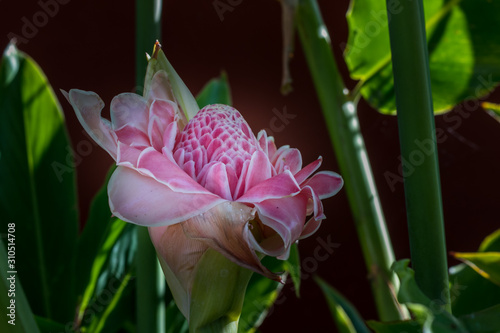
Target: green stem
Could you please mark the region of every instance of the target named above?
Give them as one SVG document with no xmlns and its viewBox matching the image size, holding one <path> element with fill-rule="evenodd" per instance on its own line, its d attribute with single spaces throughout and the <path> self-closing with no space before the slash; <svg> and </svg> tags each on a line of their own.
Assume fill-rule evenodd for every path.
<svg viewBox="0 0 500 333">
<path fill-rule="evenodd" d="M 368 158 L 363 139 L 360 131 L 355 102 L 349 100 L 344 93 L 345 86 L 339 73 L 331 48 L 330 41 L 317 4 L 316 0 L 300 0 L 297 8 L 296 19 L 301 41 L 323 111 L 324 116 L 337 157 L 341 173 L 344 178 L 348 197 L 354 217 L 367 268 L 370 274 L 372 289 L 380 318 L 384 321 L 403 319 L 405 312 L 394 299 L 394 293 L 397 289 L 397 281 L 390 268 L 394 260 L 394 256 L 392 247 Z"/>
<path fill-rule="evenodd" d="M 155 250 L 150 240 L 147 228 L 142 227 L 138 227 L 137 233 L 138 241 L 138 247 L 136 260 L 137 276 L 136 282 L 137 288 L 137 331 L 142 332 L 161 333 L 165 332 L 165 305 L 164 301 L 165 283 L 161 268 L 158 262 Z M 151 51 L 156 40 L 161 38 L 161 14 L 162 0 L 136 0 L 136 82 L 137 90 L 142 91 L 147 65 L 145 53 Z"/>
<path fill-rule="evenodd" d="M 450 305 L 446 252 L 438 161 L 428 56 L 423 5 L 421 0 L 404 0 L 401 5 L 402 10 L 399 14 L 393 15 L 389 23 L 389 28 L 397 108 L 398 122 L 403 170 L 412 265 L 415 271 L 416 282 L 425 294 L 432 300 L 442 302 L 449 311 Z"/>
</svg>

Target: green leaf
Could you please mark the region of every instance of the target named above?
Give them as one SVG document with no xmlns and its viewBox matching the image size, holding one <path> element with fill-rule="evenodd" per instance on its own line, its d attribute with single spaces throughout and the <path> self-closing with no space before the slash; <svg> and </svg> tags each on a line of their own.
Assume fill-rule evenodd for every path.
<svg viewBox="0 0 500 333">
<path fill-rule="evenodd" d="M 9 262 L 8 252 L 12 251 L 13 243 L 9 241 L 13 239 L 10 232 L 6 238 L 7 252 L 4 246 L 2 238 L 0 236 L 0 303 L 2 307 L 2 317 L 0 321 L 0 332 L 23 333 L 35 333 L 39 332 L 38 328 L 35 322 L 34 317 L 20 281 L 19 277 L 16 273 L 11 273 L 11 269 L 7 266 Z"/>
<path fill-rule="evenodd" d="M 399 333 L 403 332 L 410 333 L 422 333 L 422 329 L 420 324 L 415 320 L 400 321 L 388 322 L 379 322 L 371 320 L 372 321 L 367 321 L 367 325 L 377 333 Z"/>
<path fill-rule="evenodd" d="M 480 252 L 492 252 L 490 251 L 500 252 L 500 229 L 499 229 L 494 232 L 485 238 L 481 244 L 478 250 Z"/>
<path fill-rule="evenodd" d="M 500 304 L 489 308 L 460 318 L 464 325 L 469 331 L 471 333 L 496 333 L 500 331 Z"/>
<path fill-rule="evenodd" d="M 27 55 L 18 51 L 13 45 L 9 45 L 3 56 L 0 71 L 0 212 L 2 218 L 0 228 L 4 233 L 8 223 L 16 223 L 16 269 L 23 278 L 23 287 L 35 314 L 58 321 L 63 321 L 73 317 L 76 300 L 73 283 L 75 266 L 74 257 L 78 226 L 78 219 L 73 158 L 61 108 L 46 78 L 36 63 Z"/>
<path fill-rule="evenodd" d="M 394 271 L 397 275 L 400 282 L 400 286 L 399 291 L 397 296 L 399 303 L 417 303 L 426 305 L 430 305 L 431 301 L 419 288 L 415 280 L 415 274 L 413 270 L 408 267 L 410 260 L 408 259 L 404 259 L 395 262 L 392 267 Z"/>
<path fill-rule="evenodd" d="M 476 273 L 473 268 L 465 264 L 460 264 L 450 268 L 450 291 L 452 302 L 453 313 L 458 316 L 474 313 L 491 307 L 499 303 L 500 297 L 500 287 L 489 280 Z M 483 252 L 500 251 L 500 228 L 484 239 L 479 248 L 479 252 Z"/>
<path fill-rule="evenodd" d="M 66 326 L 61 323 L 53 321 L 49 319 L 41 317 L 36 316 L 35 319 L 39 329 L 41 333 L 63 332 L 67 332 L 66 331 L 68 327 L 72 327 L 72 322 L 69 322 Z"/>
<path fill-rule="evenodd" d="M 457 259 L 461 260 L 475 270 L 479 274 L 485 278 L 498 285 L 500 285 L 500 252 L 489 252 L 467 253 L 461 253 L 453 252 L 452 255 Z"/>
<path fill-rule="evenodd" d="M 197 95 L 196 99 L 198 104 L 203 107 L 210 104 L 219 104 L 232 105 L 231 93 L 228 81 L 227 74 L 224 72 L 222 72 L 219 78 L 215 78 L 211 80 L 202 88 L 201 92 Z"/>
<path fill-rule="evenodd" d="M 189 328 L 188 323 L 186 319 L 180 311 L 176 305 L 174 300 L 171 300 L 169 304 L 167 305 L 165 319 L 167 328 L 165 333 L 189 333 Z"/>
<path fill-rule="evenodd" d="M 431 300 L 425 296 L 418 286 L 415 280 L 414 271 L 408 267 L 409 263 L 408 259 L 396 261 L 393 265 L 393 269 L 399 278 L 400 282 L 400 286 L 398 294 L 398 301 L 405 304 L 413 314 L 417 321 L 421 326 L 424 332 L 467 332 L 459 320 L 444 309 L 445 299 L 435 299 Z"/>
<path fill-rule="evenodd" d="M 477 312 L 497 304 L 500 299 L 500 287 L 476 273 L 473 269 L 465 264 L 460 264 L 450 268 L 450 294 L 452 302 L 452 311 L 456 316 L 460 316 Z"/>
<path fill-rule="evenodd" d="M 120 299 L 126 290 L 135 267 L 135 256 L 137 249 L 136 226 L 117 219 L 113 221 L 106 240 L 101 247 L 92 267 L 91 274 L 91 278 L 84 294 L 79 313 L 78 320 L 79 326 L 88 327 L 91 332 L 98 332 L 103 331 L 108 332 L 113 331 L 110 327 L 104 325 L 111 325 L 115 328 L 119 328 L 127 318 L 123 313 L 115 313 L 114 321 L 105 321 L 113 312 L 119 303 Z"/>
<path fill-rule="evenodd" d="M 370 331 L 366 326 L 361 316 L 351 303 L 346 299 L 334 288 L 318 277 L 314 277 L 316 283 L 320 286 L 327 301 L 333 318 L 340 332 L 344 333 L 369 333 Z"/>
<path fill-rule="evenodd" d="M 477 99 L 491 92 L 500 79 L 500 63 L 496 60 L 500 55 L 500 36 L 496 33 L 500 28 L 500 5 L 499 1 L 477 0 L 457 0 L 445 1 L 425 0 L 424 4 L 429 52 L 429 61 L 435 113 L 439 113 L 447 110 L 465 99 Z M 360 80 L 361 94 L 373 106 L 383 113 L 395 114 L 395 103 L 386 9 L 385 2 L 381 0 L 354 0 L 347 15 L 349 29 L 349 38 L 346 46 L 345 59 L 353 79 Z M 402 9 L 403 4 L 399 2 L 392 2 L 388 9 L 393 15 L 397 15 Z"/>
<path fill-rule="evenodd" d="M 78 239 L 76 259 L 77 264 L 76 285 L 77 294 L 81 296 L 88 285 L 91 274 L 92 267 L 103 245 L 110 234 L 112 225 L 116 218 L 111 218 L 112 214 L 109 208 L 107 189 L 107 184 L 111 175 L 116 167 L 112 166 L 108 172 L 105 182 L 93 199 L 90 206 L 89 216 L 82 232 Z"/>
<path fill-rule="evenodd" d="M 284 285 L 258 274 L 253 274 L 248 284 L 244 300 L 238 328 L 238 332 L 243 333 L 251 333 L 256 332 L 257 329 L 262 323 L 271 309 L 279 294 Z M 264 257 L 262 260 L 263 265 L 273 272 L 280 272 L 285 270 L 285 262 L 272 257 Z"/>
</svg>

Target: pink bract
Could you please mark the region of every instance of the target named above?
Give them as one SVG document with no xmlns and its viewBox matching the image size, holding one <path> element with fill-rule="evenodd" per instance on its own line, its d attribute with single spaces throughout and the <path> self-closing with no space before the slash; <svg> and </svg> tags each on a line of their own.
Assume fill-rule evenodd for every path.
<svg viewBox="0 0 500 333">
<path fill-rule="evenodd" d="M 168 82 L 165 72 L 159 71 L 153 78 L 152 89 L 145 98 L 133 93 L 120 94 L 113 99 L 110 107 L 111 121 L 100 117 L 104 104 L 96 93 L 73 89 L 65 93 L 83 126 L 92 138 L 110 154 L 118 166 L 111 178 L 108 186 L 109 202 L 112 213 L 122 220 L 150 227 L 150 236 L 163 262 L 184 286 L 188 283 L 182 280 L 183 273 L 187 280 L 201 254 L 208 248 L 214 248 L 236 263 L 274 279 L 279 277 L 261 265 L 257 252 L 283 259 L 288 259 L 290 247 L 294 242 L 315 232 L 325 217 L 321 200 L 332 196 L 340 190 L 343 184 L 342 176 L 330 171 L 316 172 L 322 161 L 321 157 L 303 168 L 300 151 L 288 146 L 277 148 L 272 137 L 261 131 L 255 136 L 247 123 L 236 109 L 225 105 L 210 105 L 203 108 L 188 122 L 162 82 Z"/>
</svg>

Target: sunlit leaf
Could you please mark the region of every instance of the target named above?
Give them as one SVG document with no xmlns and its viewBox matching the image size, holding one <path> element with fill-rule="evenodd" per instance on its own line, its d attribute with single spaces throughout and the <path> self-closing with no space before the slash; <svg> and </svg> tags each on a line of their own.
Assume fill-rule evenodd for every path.
<svg viewBox="0 0 500 333">
<path fill-rule="evenodd" d="M 424 4 L 428 42 L 430 71 L 435 113 L 444 112 L 464 99 L 476 99 L 490 93 L 500 79 L 500 64 L 497 60 L 500 55 L 500 36 L 496 33 L 500 28 L 500 5 L 499 1 L 477 0 L 437 0 L 425 0 Z M 349 31 L 349 38 L 346 45 L 345 58 L 352 78 L 362 81 L 361 93 L 370 104 L 382 112 L 391 114 L 396 112 L 389 42 L 387 10 L 391 15 L 397 15 L 402 10 L 403 2 L 392 1 L 387 9 L 384 0 L 353 0 L 347 16 Z"/>
<path fill-rule="evenodd" d="M 450 291 L 453 313 L 458 316 L 461 316 L 481 311 L 500 303 L 500 286 L 483 277 L 472 268 L 465 264 L 460 264 L 450 268 Z M 498 230 L 486 237 L 479 247 L 479 252 L 500 251 L 500 230 Z"/>
<path fill-rule="evenodd" d="M 500 285 L 500 252 L 489 252 L 467 253 L 463 253 L 453 252 L 452 255 L 456 258 L 464 262 L 472 268 L 478 273 L 485 278 L 498 285 Z"/>
<path fill-rule="evenodd" d="M 346 299 L 336 290 L 332 286 L 328 285 L 325 281 L 315 276 L 315 280 L 321 288 L 330 308 L 330 311 L 335 322 L 340 332 L 345 333 L 369 333 L 370 331 L 366 326 L 361 316 L 351 303 Z"/>
<path fill-rule="evenodd" d="M 16 251 L 16 263 L 14 269 L 22 279 L 23 287 L 34 314 L 61 322 L 73 317 L 76 298 L 73 282 L 75 266 L 74 257 L 78 226 L 78 219 L 73 158 L 61 108 L 49 83 L 40 68 L 30 57 L 16 49 L 13 45 L 9 45 L 3 56 L 0 72 L 0 198 L 1 231 L 6 232 L 8 223 L 15 223 Z"/>
</svg>

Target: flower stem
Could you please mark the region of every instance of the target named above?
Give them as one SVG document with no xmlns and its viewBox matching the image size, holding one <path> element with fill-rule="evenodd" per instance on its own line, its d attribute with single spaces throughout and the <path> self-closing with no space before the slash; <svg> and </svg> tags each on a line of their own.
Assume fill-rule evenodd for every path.
<svg viewBox="0 0 500 333">
<path fill-rule="evenodd" d="M 425 294 L 432 300 L 438 300 L 450 311 L 450 303 L 443 215 L 434 118 L 424 14 L 422 1 L 405 0 L 400 4 L 401 12 L 391 16 L 389 27 L 397 110 L 406 202 L 412 265 L 415 271 L 416 282 Z M 408 164 L 415 159 L 416 155 L 423 156 L 417 163 Z M 425 154 L 421 151 L 424 144 L 426 148 Z"/>
<path fill-rule="evenodd" d="M 142 332 L 161 333 L 165 332 L 165 304 L 164 300 L 165 286 L 165 280 L 160 266 L 157 259 L 155 250 L 151 242 L 147 228 L 143 227 L 137 227 L 138 247 L 136 259 L 136 263 L 137 277 L 136 281 L 137 291 L 137 331 Z M 145 53 L 151 51 L 156 40 L 161 38 L 161 14 L 162 0 L 136 0 L 136 83 L 137 91 L 142 91 L 147 64 Z"/>
<path fill-rule="evenodd" d="M 397 289 L 397 281 L 390 268 L 394 260 L 392 245 L 390 240 L 364 143 L 360 130 L 356 109 L 356 101 L 350 100 L 344 92 L 345 87 L 337 67 L 331 48 L 330 41 L 317 4 L 316 0 L 300 0 L 296 11 L 296 20 L 300 38 L 313 79 L 340 168 L 345 182 L 347 194 L 354 217 L 367 268 L 370 275 L 371 285 L 380 319 L 384 321 L 403 319 L 405 312 L 394 298 L 394 293 Z"/>
</svg>

